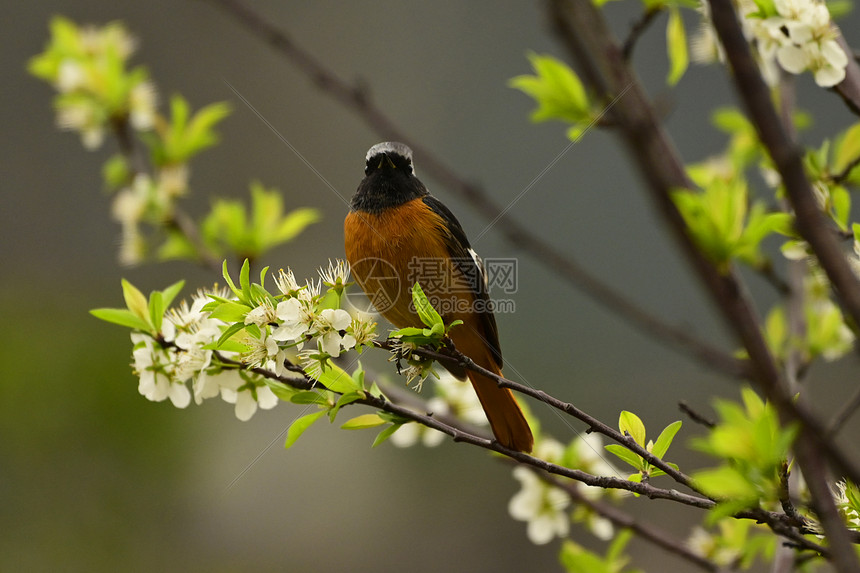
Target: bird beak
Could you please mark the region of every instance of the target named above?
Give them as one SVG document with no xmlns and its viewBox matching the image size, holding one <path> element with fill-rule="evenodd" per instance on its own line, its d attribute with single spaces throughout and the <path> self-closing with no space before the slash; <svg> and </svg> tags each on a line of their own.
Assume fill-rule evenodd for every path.
<svg viewBox="0 0 860 573">
<path fill-rule="evenodd" d="M 389 156 L 387 154 L 383 154 L 383 155 L 377 167 L 377 169 L 381 169 L 382 168 L 385 161 L 387 160 L 388 164 L 391 168 L 396 168 L 396 166 Z"/>
</svg>

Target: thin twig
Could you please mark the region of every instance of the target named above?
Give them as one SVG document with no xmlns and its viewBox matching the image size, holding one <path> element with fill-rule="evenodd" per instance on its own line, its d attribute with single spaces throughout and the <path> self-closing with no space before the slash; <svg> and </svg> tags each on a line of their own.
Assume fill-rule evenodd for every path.
<svg viewBox="0 0 860 573">
<path fill-rule="evenodd" d="M 409 407 L 397 404 L 385 398 L 366 394 L 364 398 L 359 399 L 352 403 L 365 405 L 418 423 L 446 434 L 458 442 L 463 442 L 504 455 L 516 461 L 555 475 L 575 480 L 594 487 L 626 490 L 653 499 L 665 499 L 703 509 L 709 509 L 715 506 L 715 502 L 707 498 L 630 481 L 612 476 L 596 476 L 582 471 L 564 467 L 506 447 L 495 440 L 471 433 L 458 424 L 447 423 L 434 416 L 422 414 Z M 264 368 L 258 367 L 249 367 L 239 361 L 228 358 L 216 351 L 214 355 L 222 363 L 242 368 L 266 378 L 271 379 L 301 390 L 329 390 L 320 382 L 306 377 L 302 378 L 281 376 Z"/>
<path fill-rule="evenodd" d="M 662 8 L 649 8 L 641 15 L 639 19 L 634 22 L 626 39 L 623 44 L 622 51 L 622 55 L 625 61 L 630 61 L 635 45 L 641 36 L 658 15 L 662 12 Z"/>
<path fill-rule="evenodd" d="M 860 165 L 860 155 L 848 163 L 844 169 L 838 173 L 834 174 L 829 177 L 830 181 L 838 184 L 842 184 L 851 174 L 854 169 Z"/>
<path fill-rule="evenodd" d="M 860 407 L 860 388 L 857 388 L 852 396 L 836 414 L 828 425 L 826 432 L 828 436 L 832 438 L 836 436 L 845 424 L 850 418 Z"/>
<path fill-rule="evenodd" d="M 566 492 L 576 504 L 583 505 L 593 512 L 610 521 L 615 527 L 628 529 L 639 537 L 664 550 L 669 553 L 677 556 L 705 571 L 719 572 L 719 565 L 691 551 L 684 543 L 673 538 L 667 533 L 654 525 L 643 523 L 616 507 L 590 498 L 584 494 L 579 484 L 563 480 L 539 470 L 532 470 L 544 481 Z"/>
<path fill-rule="evenodd" d="M 684 401 L 680 401 L 678 405 L 680 410 L 686 414 L 695 422 L 709 429 L 716 427 L 716 423 L 712 420 L 706 417 L 694 410 Z"/>
<path fill-rule="evenodd" d="M 387 412 L 437 430 L 448 435 L 458 442 L 462 442 L 502 454 L 512 461 L 528 466 L 542 476 L 555 476 L 569 479 L 595 487 L 619 489 L 646 496 L 651 499 L 664 499 L 707 510 L 711 509 L 717 504 L 712 500 L 652 486 L 653 485 L 633 482 L 614 477 L 597 476 L 548 462 L 527 454 L 506 448 L 494 440 L 465 429 L 460 419 L 420 413 L 428 410 L 425 403 L 416 398 L 410 399 L 411 406 L 401 405 L 386 398 L 366 395 L 366 397 L 353 402 Z M 734 517 L 740 519 L 749 519 L 766 524 L 776 533 L 789 539 L 798 547 L 818 552 L 824 556 L 828 555 L 827 549 L 804 538 L 799 529 L 804 525 L 784 514 L 756 508 L 737 512 Z M 308 378 L 299 366 L 285 361 L 285 367 L 292 372 L 303 374 L 298 377 L 285 377 L 260 367 L 250 367 L 238 361 L 227 358 L 217 351 L 213 355 L 222 363 L 241 368 L 300 390 L 328 390 L 318 381 Z M 577 486 L 560 481 L 554 481 L 568 492 Z M 389 388 L 384 394 L 392 394 Z M 624 519 L 618 514 L 619 521 Z"/>
<path fill-rule="evenodd" d="M 264 41 L 291 62 L 315 84 L 320 90 L 360 117 L 377 133 L 386 139 L 402 141 L 412 148 L 415 156 L 421 158 L 422 168 L 441 184 L 468 202 L 481 216 L 490 221 L 504 220 L 504 224 L 493 227 L 510 243 L 523 250 L 606 309 L 623 319 L 645 335 L 681 352 L 728 376 L 742 378 L 748 374 L 746 364 L 708 342 L 692 336 L 687 328 L 670 325 L 655 315 L 644 310 L 606 283 L 596 278 L 568 254 L 561 251 L 556 246 L 533 233 L 531 229 L 508 216 L 494 202 L 481 186 L 469 182 L 426 148 L 409 137 L 375 104 L 364 84 L 344 81 L 314 56 L 300 47 L 282 30 L 267 20 L 248 5 L 238 0 L 207 0 L 222 9 L 254 35 Z"/>
<path fill-rule="evenodd" d="M 444 364 L 455 360 L 458 365 L 492 379 L 496 381 L 500 387 L 507 388 L 536 399 L 550 406 L 576 418 L 588 425 L 589 429 L 604 435 L 624 446 L 641 457 L 651 465 L 662 470 L 679 484 L 692 488 L 691 479 L 686 475 L 654 455 L 636 442 L 632 437 L 626 435 L 584 412 L 572 404 L 558 399 L 541 390 L 520 384 L 499 375 L 477 364 L 470 358 L 454 348 L 453 343 L 448 342 L 450 347 L 437 352 L 426 348 L 419 348 L 413 351 L 417 355 L 436 360 Z M 377 343 L 378 347 L 391 350 L 390 341 L 382 341 Z"/>
</svg>

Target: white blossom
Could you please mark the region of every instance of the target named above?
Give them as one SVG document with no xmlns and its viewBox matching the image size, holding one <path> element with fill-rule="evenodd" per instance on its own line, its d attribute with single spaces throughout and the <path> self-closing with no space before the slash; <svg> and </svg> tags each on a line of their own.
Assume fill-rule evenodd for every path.
<svg viewBox="0 0 860 573">
<path fill-rule="evenodd" d="M 330 260 L 327 269 L 320 268 L 318 272 L 324 285 L 333 288 L 338 288 L 342 289 L 347 283 L 350 275 L 350 268 L 348 263 L 338 258 L 334 263 Z"/>
<path fill-rule="evenodd" d="M 789 73 L 798 74 L 808 70 L 812 72 L 816 83 L 823 87 L 831 87 L 844 80 L 848 57 L 836 39 L 838 33 L 833 26 L 827 6 L 819 0 L 775 0 L 774 4 L 777 14 L 762 18 L 760 9 L 755 3 L 748 0 L 740 0 L 738 4 L 745 36 L 754 46 L 763 77 L 771 85 L 776 85 L 779 78 L 777 65 Z M 702 3 L 703 25 L 691 42 L 694 61 L 704 62 L 724 59 L 723 53 L 714 33 L 707 7 Z"/>
<path fill-rule="evenodd" d="M 274 279 L 277 287 L 282 294 L 292 297 L 294 297 L 301 287 L 299 286 L 291 269 L 283 270 L 285 269 L 280 269 L 279 273 Z"/>
<path fill-rule="evenodd" d="M 267 324 L 276 322 L 277 318 L 275 307 L 270 300 L 266 298 L 256 307 L 247 313 L 244 322 L 246 325 L 250 324 L 254 324 L 260 327 L 265 327 Z"/>
<path fill-rule="evenodd" d="M 546 544 L 556 537 L 565 537 L 569 532 L 570 522 L 565 510 L 570 504 L 570 499 L 567 493 L 542 481 L 534 472 L 523 466 L 519 466 L 513 469 L 513 475 L 521 484 L 521 490 L 512 497 L 508 506 L 509 513 L 513 519 L 527 522 L 527 537 L 535 544 Z"/>
<path fill-rule="evenodd" d="M 325 309 L 321 311 L 317 320 L 317 332 L 321 345 L 321 349 L 328 354 L 334 357 L 338 356 L 341 351 L 341 345 L 346 350 L 355 346 L 355 338 L 350 334 L 346 333 L 341 336 L 340 332 L 345 330 L 350 326 L 352 319 L 347 311 L 340 309 Z"/>
<path fill-rule="evenodd" d="M 221 391 L 222 397 L 226 402 L 235 404 L 235 414 L 240 421 L 248 421 L 254 414 L 258 408 L 267 409 L 274 408 L 278 402 L 277 396 L 273 393 L 269 387 L 264 385 L 256 386 L 251 383 L 246 383 L 237 390 L 222 386 Z"/>
<path fill-rule="evenodd" d="M 271 337 L 277 341 L 299 341 L 313 329 L 316 318 L 315 310 L 311 304 L 298 298 L 290 298 L 278 303 L 276 310 L 276 317 L 281 321 L 280 325 L 273 330 Z"/>
<path fill-rule="evenodd" d="M 135 129 L 142 130 L 148 130 L 152 129 L 155 122 L 157 95 L 154 85 L 150 82 L 144 81 L 137 84 L 130 90 L 129 97 L 129 111 L 130 123 Z"/>
<path fill-rule="evenodd" d="M 160 402 L 169 399 L 177 408 L 186 408 L 190 402 L 191 395 L 186 385 L 175 378 L 175 369 L 174 358 L 168 350 L 155 343 L 153 339 L 147 335 L 134 333 L 131 340 L 136 344 L 133 351 L 134 365 L 134 371 L 140 378 L 138 389 L 141 395 L 152 401 Z"/>
</svg>

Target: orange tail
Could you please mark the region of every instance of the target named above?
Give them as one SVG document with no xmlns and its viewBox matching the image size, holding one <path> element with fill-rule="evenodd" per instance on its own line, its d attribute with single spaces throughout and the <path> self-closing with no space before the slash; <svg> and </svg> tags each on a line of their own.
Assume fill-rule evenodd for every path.
<svg viewBox="0 0 860 573">
<path fill-rule="evenodd" d="M 499 388 L 496 381 L 481 375 L 475 372 L 469 371 L 468 375 L 490 423 L 495 438 L 504 446 L 522 452 L 531 452 L 533 445 L 533 436 L 529 426 L 511 390 L 504 388 Z M 496 371 L 501 375 L 497 368 L 491 366 L 487 368 Z"/>
</svg>

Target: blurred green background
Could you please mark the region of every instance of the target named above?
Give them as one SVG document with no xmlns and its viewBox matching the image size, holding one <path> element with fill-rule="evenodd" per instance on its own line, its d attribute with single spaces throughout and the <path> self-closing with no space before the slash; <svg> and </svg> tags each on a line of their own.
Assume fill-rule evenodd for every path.
<svg viewBox="0 0 860 573">
<path fill-rule="evenodd" d="M 320 208 L 325 219 L 264 261 L 310 278 L 328 258 L 342 257 L 343 202 L 229 90 L 230 82 L 346 198 L 362 178 L 364 152 L 380 139 L 362 121 L 319 93 L 304 75 L 203 0 L 6 2 L 0 27 L 0 63 L 3 73 L 0 247 L 0 571 L 437 571 L 557 570 L 557 543 L 538 548 L 525 539 L 525 525 L 508 518 L 506 504 L 518 487 L 507 466 L 472 448 L 447 442 L 436 449 L 371 448 L 373 432 L 344 432 L 321 422 L 290 451 L 282 450 L 283 432 L 302 410 L 285 404 L 241 424 L 228 405 L 215 400 L 183 411 L 139 397 L 131 371 L 128 332 L 89 317 L 91 307 L 121 306 L 120 277 L 148 291 L 187 277 L 190 292 L 219 278 L 181 263 L 122 268 L 115 262 L 120 228 L 109 219 L 109 200 L 101 190 L 100 164 L 112 153 L 112 142 L 95 152 L 84 151 L 76 135 L 56 131 L 49 88 L 25 74 L 26 60 L 44 48 L 50 15 L 62 14 L 82 24 L 122 19 L 141 42 L 135 62 L 148 66 L 163 98 L 182 92 L 196 108 L 212 101 L 231 100 L 235 112 L 222 125 L 223 143 L 192 163 L 190 212 L 200 215 L 214 196 L 245 197 L 252 178 L 283 190 L 288 205 Z M 530 100 L 505 85 L 509 78 L 529 71 L 528 50 L 563 55 L 549 34 L 540 3 L 515 1 L 359 2 L 288 2 L 268 0 L 252 4 L 345 79 L 361 79 L 396 123 L 506 205 L 567 146 L 562 126 L 529 124 Z M 714 375 L 625 325 L 491 230 L 473 245 L 484 257 L 519 257 L 516 312 L 498 316 L 506 362 L 527 381 L 613 424 L 621 408 L 634 410 L 654 432 L 681 416 L 675 404 L 682 398 L 706 413 L 711 395 L 737 397 L 737 383 Z M 509 213 L 655 313 L 731 349 L 723 330 L 654 216 L 622 151 L 610 133 L 592 131 L 535 184 Z M 693 67 L 671 95 L 667 125 L 686 160 L 700 159 L 724 145 L 702 111 L 733 103 L 723 69 Z M 798 102 L 816 115 L 816 125 L 803 136 L 811 144 L 853 121 L 837 99 L 801 77 Z M 666 70 L 663 23 L 660 19 L 635 50 L 640 73 L 654 95 L 662 94 Z M 810 376 L 823 410 L 839 404 L 856 384 L 856 358 L 839 366 L 814 368 Z M 655 500 L 628 503 L 637 515 L 683 537 L 701 514 Z M 473 238 L 488 225 L 472 209 L 424 175 L 430 189 L 451 207 Z M 635 540 L 630 549 L 644 568 L 682 570 L 684 565 Z M 546 429 L 565 443 L 584 427 L 533 404 Z M 625 34 L 639 9 L 633 2 L 608 6 L 618 34 Z M 686 422 L 673 453 L 692 468 L 706 461 L 680 450 L 697 428 Z M 765 310 L 773 293 L 754 279 L 751 287 Z M 572 537 L 591 547 L 602 547 L 587 532 L 574 528 Z M 856 420 L 842 435 L 857 435 Z"/>
</svg>

